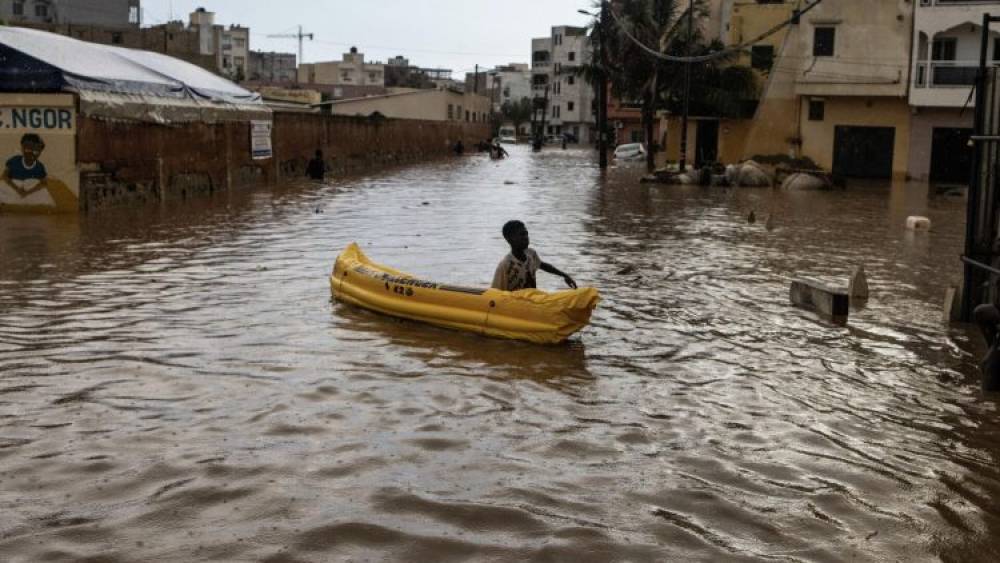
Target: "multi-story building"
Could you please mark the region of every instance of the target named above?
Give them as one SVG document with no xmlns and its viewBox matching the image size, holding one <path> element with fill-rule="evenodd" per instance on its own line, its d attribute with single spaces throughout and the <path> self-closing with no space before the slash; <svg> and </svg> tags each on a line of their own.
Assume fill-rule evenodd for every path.
<svg viewBox="0 0 1000 563">
<path fill-rule="evenodd" d="M 196 33 L 198 38 L 198 47 L 200 55 L 211 55 L 215 57 L 217 72 L 228 78 L 238 81 L 244 80 L 248 77 L 250 45 L 249 37 L 250 33 L 248 28 L 237 25 L 231 25 L 227 28 L 215 23 L 215 13 L 199 8 L 190 14 L 187 30 Z M 169 27 L 175 22 L 165 24 Z"/>
<path fill-rule="evenodd" d="M 249 28 L 231 24 L 228 28 L 221 26 L 215 26 L 216 41 L 220 48 L 218 54 L 218 62 L 223 75 L 237 81 L 245 80 L 248 75 L 249 65 Z"/>
<path fill-rule="evenodd" d="M 745 141 L 743 156 L 777 154 L 808 157 L 822 167 L 847 177 L 902 178 L 906 176 L 909 159 L 910 109 L 907 97 L 914 2 L 907 0 L 841 0 L 818 4 L 790 25 L 767 80 L 762 98 Z"/>
<path fill-rule="evenodd" d="M 250 51 L 248 78 L 253 81 L 288 84 L 296 82 L 297 76 L 296 55 L 292 53 Z"/>
<path fill-rule="evenodd" d="M 978 70 L 982 37 L 983 13 L 1000 14 L 1000 1 L 952 0 L 920 0 L 914 8 L 909 100 L 911 108 L 909 175 L 915 179 L 935 182 L 967 184 L 971 168 L 972 149 L 967 145 L 972 132 L 975 101 L 972 90 Z M 988 62 L 1000 61 L 1000 35 L 994 32 L 988 45 Z"/>
<path fill-rule="evenodd" d="M 532 72 L 529 64 L 519 63 L 512 63 L 507 65 L 499 66 L 488 72 L 490 88 L 489 92 L 494 104 L 494 110 L 498 112 L 504 103 L 517 103 L 523 99 L 532 97 Z"/>
<path fill-rule="evenodd" d="M 138 28 L 140 24 L 141 12 L 140 0 L 0 0 L 0 20 L 16 24 L 68 24 L 98 26 L 113 28 Z"/>
<path fill-rule="evenodd" d="M 493 101 L 495 111 L 499 111 L 500 107 L 506 102 L 514 103 L 524 98 L 532 99 L 532 72 L 529 64 L 521 63 L 509 63 L 511 64 L 498 66 L 490 70 L 483 69 L 476 73 L 466 73 L 465 86 L 466 91 L 485 95 Z"/>
<path fill-rule="evenodd" d="M 532 91 L 535 98 L 545 98 L 547 89 L 547 104 L 545 110 L 545 135 L 564 135 L 572 141 L 589 143 L 594 134 L 594 88 L 575 73 L 577 67 L 588 61 L 591 55 L 591 46 L 584 27 L 557 26 L 552 28 L 551 37 L 532 39 Z"/>
<path fill-rule="evenodd" d="M 298 83 L 359 86 L 372 86 L 381 88 L 385 86 L 385 65 L 378 63 L 366 63 L 363 54 L 358 52 L 357 47 L 351 47 L 349 53 L 344 53 L 342 61 L 336 61 L 302 64 L 298 68 Z"/>
</svg>

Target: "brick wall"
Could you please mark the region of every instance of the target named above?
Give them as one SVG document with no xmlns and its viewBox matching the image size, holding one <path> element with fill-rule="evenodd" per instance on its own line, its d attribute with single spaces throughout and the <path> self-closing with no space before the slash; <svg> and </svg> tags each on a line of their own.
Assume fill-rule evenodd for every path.
<svg viewBox="0 0 1000 563">
<path fill-rule="evenodd" d="M 467 147 L 489 135 L 488 124 L 406 120 L 373 120 L 366 118 L 295 113 L 275 113 L 273 139 L 274 159 L 251 160 L 249 124 L 240 122 L 212 124 L 194 123 L 175 126 L 111 122 L 82 117 L 78 121 L 78 161 L 81 167 L 80 198 L 81 210 L 85 212 L 116 205 L 142 205 L 170 200 L 184 200 L 204 194 L 302 177 L 306 164 L 317 148 L 321 149 L 333 176 L 365 171 L 385 166 L 411 163 L 451 154 L 452 145 L 460 138 Z"/>
</svg>

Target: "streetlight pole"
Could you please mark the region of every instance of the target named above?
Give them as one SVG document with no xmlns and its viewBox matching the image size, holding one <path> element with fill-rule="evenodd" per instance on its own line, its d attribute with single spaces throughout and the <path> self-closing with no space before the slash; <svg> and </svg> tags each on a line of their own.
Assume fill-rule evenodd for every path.
<svg viewBox="0 0 1000 563">
<path fill-rule="evenodd" d="M 605 37 L 607 26 L 607 2 L 602 1 L 598 25 L 598 31 L 600 55 L 599 61 L 600 67 L 598 86 L 598 113 L 597 117 L 599 164 L 601 170 L 608 168 L 607 143 L 607 111 L 608 99 L 607 92 L 608 88 L 607 71 L 607 53 Z"/>
<path fill-rule="evenodd" d="M 607 92 L 608 88 L 606 39 L 608 2 L 602 0 L 599 15 L 583 10 L 577 10 L 582 14 L 598 18 L 595 30 L 596 45 L 594 59 L 597 63 L 597 79 L 595 100 L 597 108 L 597 146 L 599 154 L 599 168 L 604 169 L 608 168 L 607 145 L 607 111 L 608 99 Z"/>
<path fill-rule="evenodd" d="M 688 142 L 688 126 L 690 106 L 691 80 L 691 61 L 685 62 L 684 85 L 684 98 L 682 124 L 680 148 L 680 159 L 679 168 L 680 172 L 686 171 L 686 165 Z M 688 58 L 692 55 L 694 0 L 691 0 L 688 12 L 688 34 L 686 50 Z"/>
</svg>

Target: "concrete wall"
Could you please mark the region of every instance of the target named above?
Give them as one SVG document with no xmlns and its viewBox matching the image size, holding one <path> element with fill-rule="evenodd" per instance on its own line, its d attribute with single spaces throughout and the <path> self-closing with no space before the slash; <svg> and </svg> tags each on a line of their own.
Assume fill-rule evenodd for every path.
<svg viewBox="0 0 1000 563">
<path fill-rule="evenodd" d="M 808 103 L 803 102 L 800 114 L 802 137 L 802 155 L 810 158 L 823 169 L 832 170 L 833 166 L 835 126 L 893 127 L 895 131 L 892 168 L 894 178 L 905 178 L 909 161 L 910 125 L 910 109 L 905 97 L 895 98 L 878 97 L 868 98 L 846 97 L 826 97 L 824 121 L 809 121 L 808 116 Z"/>
<path fill-rule="evenodd" d="M 929 178 L 932 150 L 932 136 L 934 127 L 949 128 L 973 128 L 973 110 L 967 110 L 961 116 L 961 110 L 954 108 L 922 108 L 911 116 L 910 127 L 910 141 L 908 165 L 908 172 L 911 179 L 926 182 Z"/>
<path fill-rule="evenodd" d="M 406 120 L 372 120 L 361 118 L 291 113 L 275 113 L 273 133 L 273 159 L 251 160 L 249 124 L 241 122 L 213 124 L 195 123 L 182 126 L 106 122 L 83 117 L 79 119 L 78 160 L 80 171 L 80 210 L 89 212 L 116 205 L 140 205 L 173 200 L 185 200 L 195 196 L 302 177 L 307 162 L 317 148 L 322 149 L 332 176 L 373 169 L 381 166 L 410 163 L 450 154 L 453 144 L 460 138 L 467 146 L 488 136 L 487 124 Z"/>
</svg>

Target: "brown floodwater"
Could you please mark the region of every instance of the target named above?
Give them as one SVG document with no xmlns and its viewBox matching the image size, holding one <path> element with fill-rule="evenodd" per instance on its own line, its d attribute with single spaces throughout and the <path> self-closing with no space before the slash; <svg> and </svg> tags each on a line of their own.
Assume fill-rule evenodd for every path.
<svg viewBox="0 0 1000 563">
<path fill-rule="evenodd" d="M 636 168 L 612 168 L 602 180 L 590 152 L 550 150 L 537 155 L 517 146 L 507 162 L 473 156 L 320 184 L 300 183 L 145 211 L 117 211 L 86 218 L 0 216 L 0 561 L 690 561 L 997 560 L 1000 556 L 1000 416 L 995 399 L 981 394 L 976 366 L 982 347 L 973 331 L 941 323 L 942 295 L 958 273 L 965 202 L 918 185 L 856 184 L 844 192 L 813 193 L 640 185 Z M 377 261 L 441 282 L 487 285 L 506 250 L 499 228 L 510 217 L 525 220 L 539 255 L 603 294 L 591 325 L 566 346 L 546 347 L 488 339 L 388 318 L 331 301 L 327 275 L 338 252 L 353 240 Z M 869 272 L 872 297 L 842 327 L 790 306 L 787 287 L 794 276 L 809 275 L 843 283 L 858 263 Z M 909 214 L 927 214 L 935 225 L 929 233 L 903 229 Z M 541 274 L 540 284 L 555 290 L 562 280 Z"/>
</svg>

